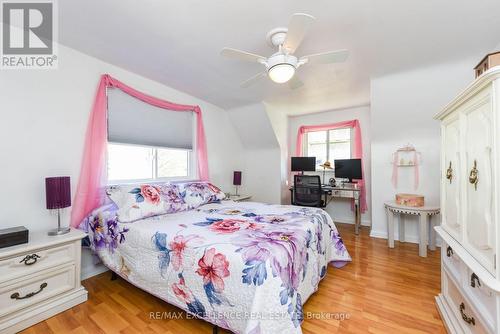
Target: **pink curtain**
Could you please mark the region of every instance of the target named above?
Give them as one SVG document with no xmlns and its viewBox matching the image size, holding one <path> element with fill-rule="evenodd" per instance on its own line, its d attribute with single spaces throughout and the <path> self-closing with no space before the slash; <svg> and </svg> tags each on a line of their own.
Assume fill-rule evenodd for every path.
<svg viewBox="0 0 500 334">
<path fill-rule="evenodd" d="M 357 159 L 361 159 L 362 168 L 362 172 L 363 180 L 356 180 L 361 192 L 360 197 L 360 209 L 363 213 L 367 210 L 366 193 L 366 189 L 364 179 L 363 151 L 362 146 L 362 139 L 360 125 L 358 120 L 350 120 L 337 123 L 317 125 L 301 126 L 298 131 L 297 139 L 296 144 L 296 156 L 302 156 L 303 140 L 303 135 L 309 132 L 330 130 L 344 128 L 354 128 L 354 145 L 352 155 L 353 158 Z"/>
<path fill-rule="evenodd" d="M 107 143 L 107 106 L 106 87 L 117 88 L 130 95 L 144 102 L 163 109 L 184 112 L 195 112 L 197 121 L 196 142 L 196 152 L 198 167 L 198 175 L 201 180 L 208 180 L 208 164 L 206 143 L 201 111 L 198 106 L 176 104 L 171 102 L 152 97 L 134 89 L 107 74 L 101 76 L 88 124 L 84 147 L 84 151 L 80 175 L 71 213 L 71 227 L 77 227 L 84 218 L 94 209 L 102 205 L 104 188 L 106 184 L 106 168 L 105 164 Z"/>
</svg>

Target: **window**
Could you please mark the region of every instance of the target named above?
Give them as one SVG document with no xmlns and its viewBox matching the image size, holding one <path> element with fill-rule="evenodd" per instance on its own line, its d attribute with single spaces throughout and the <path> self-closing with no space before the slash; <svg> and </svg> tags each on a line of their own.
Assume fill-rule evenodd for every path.
<svg viewBox="0 0 500 334">
<path fill-rule="evenodd" d="M 117 143 L 108 143 L 108 159 L 107 163 L 108 171 L 108 179 L 110 183 L 114 183 L 128 181 L 147 181 L 177 178 L 185 179 L 190 178 L 194 178 L 190 166 L 190 158 L 192 154 L 192 150 L 180 149 L 174 149 L 146 146 Z"/>
<path fill-rule="evenodd" d="M 308 132 L 304 144 L 305 152 L 305 156 L 316 157 L 317 170 L 323 170 L 318 166 L 327 161 L 333 162 L 336 159 L 351 159 L 351 128 L 343 128 L 341 129 L 337 129 L 321 131 Z"/>
<path fill-rule="evenodd" d="M 108 104 L 108 148 L 107 161 L 108 183 L 113 184 L 120 183 L 143 182 L 173 179 L 196 179 L 195 159 L 193 153 L 195 138 L 196 121 L 192 112 L 178 112 L 160 108 L 143 102 L 117 89 L 109 88 L 107 92 Z"/>
</svg>

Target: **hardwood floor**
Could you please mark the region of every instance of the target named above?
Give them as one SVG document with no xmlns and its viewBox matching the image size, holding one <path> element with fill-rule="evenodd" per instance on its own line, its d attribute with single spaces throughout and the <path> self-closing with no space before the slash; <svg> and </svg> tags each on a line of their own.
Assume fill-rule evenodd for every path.
<svg viewBox="0 0 500 334">
<path fill-rule="evenodd" d="M 418 245 L 409 243 L 401 244 L 396 241 L 396 248 L 388 249 L 386 240 L 369 238 L 368 229 L 363 228 L 359 236 L 354 235 L 352 225 L 338 224 L 338 228 L 354 261 L 341 269 L 329 268 L 327 276 L 320 284 L 319 291 L 309 298 L 304 307 L 305 314 L 316 312 L 326 312 L 346 315 L 346 319 L 306 319 L 302 325 L 303 334 L 347 333 L 446 333 L 434 302 L 434 296 L 438 294 L 440 286 L 440 251 L 428 252 L 428 258 L 418 257 Z M 84 280 L 83 285 L 89 290 L 89 301 L 25 330 L 25 334 L 44 333 L 72 333 L 76 334 L 121 333 L 151 333 L 174 334 L 213 333 L 211 325 L 201 320 L 187 319 L 181 310 L 168 304 L 133 286 L 120 278 L 111 282 L 109 272 Z M 163 312 L 166 311 L 178 312 L 180 319 L 158 320 L 150 319 L 150 312 Z"/>
</svg>

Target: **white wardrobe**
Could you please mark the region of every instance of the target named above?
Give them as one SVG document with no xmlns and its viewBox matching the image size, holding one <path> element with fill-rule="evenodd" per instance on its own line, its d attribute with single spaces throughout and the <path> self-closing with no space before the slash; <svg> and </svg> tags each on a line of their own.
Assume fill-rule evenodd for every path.
<svg viewBox="0 0 500 334">
<path fill-rule="evenodd" d="M 441 292 L 436 298 L 439 310 L 450 333 L 500 333 L 499 323 L 500 317 L 500 275 L 498 258 L 500 233 L 497 223 L 500 218 L 500 66 L 491 69 L 478 78 L 440 112 L 434 117 L 441 121 L 442 146 L 441 151 L 441 207 L 442 223 L 436 230 L 443 240 L 441 259 Z"/>
</svg>

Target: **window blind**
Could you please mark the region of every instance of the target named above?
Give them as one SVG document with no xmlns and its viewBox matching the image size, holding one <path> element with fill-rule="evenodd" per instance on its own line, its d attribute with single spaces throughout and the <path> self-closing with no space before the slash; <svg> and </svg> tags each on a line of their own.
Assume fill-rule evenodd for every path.
<svg viewBox="0 0 500 334">
<path fill-rule="evenodd" d="M 142 101 L 125 93 L 119 89 L 113 88 L 108 88 L 107 92 L 108 104 L 108 141 L 115 142 L 141 145 L 185 149 L 192 149 L 193 145 L 195 120 L 192 112 L 186 112 L 172 111 L 156 107 Z"/>
</svg>

